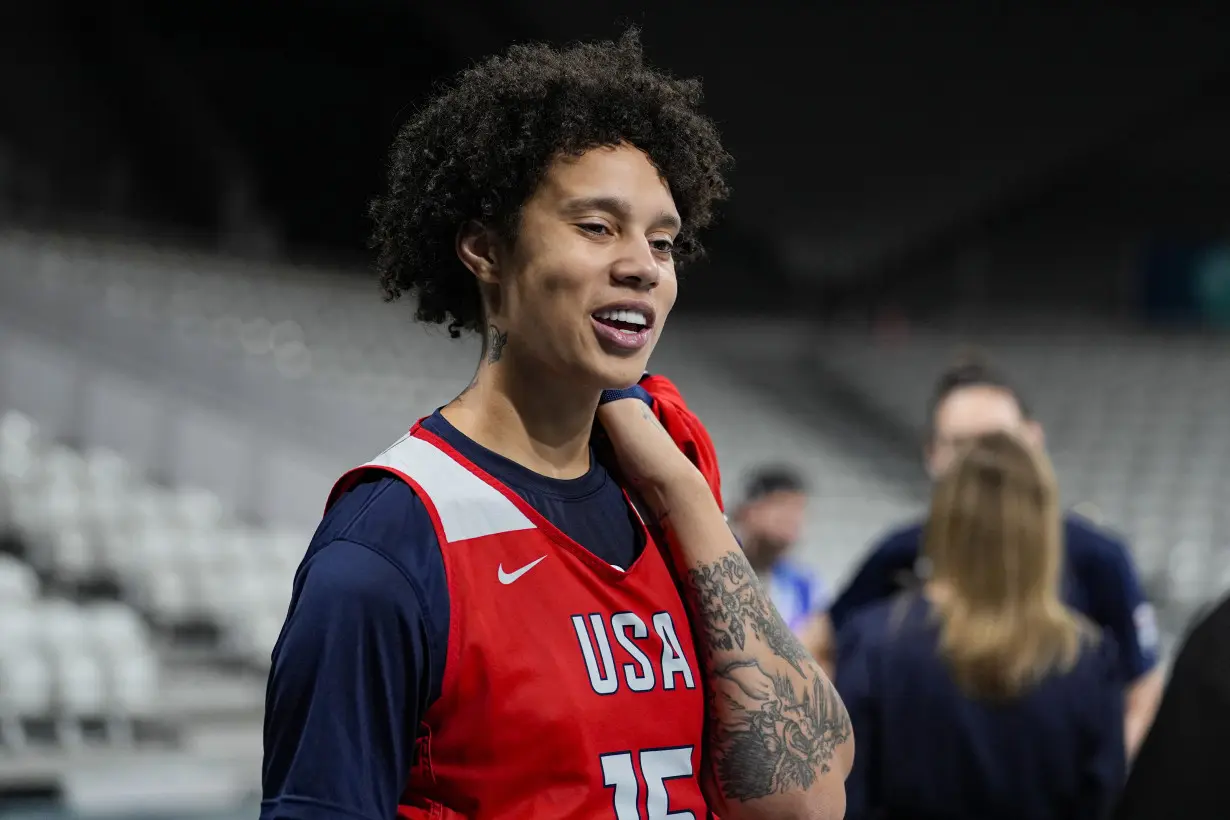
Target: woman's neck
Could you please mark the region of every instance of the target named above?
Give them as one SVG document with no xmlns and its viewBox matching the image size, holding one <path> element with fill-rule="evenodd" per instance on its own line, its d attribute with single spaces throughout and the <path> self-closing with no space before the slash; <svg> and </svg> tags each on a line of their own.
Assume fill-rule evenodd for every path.
<svg viewBox="0 0 1230 820">
<path fill-rule="evenodd" d="M 494 365 L 483 361 L 470 387 L 441 410 L 444 417 L 461 432 L 479 444 L 533 471 L 552 478 L 568 479 L 582 477 L 590 468 L 589 444 L 599 396 L 598 391 L 568 391 L 558 376 L 527 368 L 516 368 L 506 359 Z"/>
</svg>

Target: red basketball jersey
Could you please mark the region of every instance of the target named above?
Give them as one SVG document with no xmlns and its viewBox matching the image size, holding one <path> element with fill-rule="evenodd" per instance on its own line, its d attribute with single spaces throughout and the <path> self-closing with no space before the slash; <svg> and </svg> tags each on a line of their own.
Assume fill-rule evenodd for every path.
<svg viewBox="0 0 1230 820">
<path fill-rule="evenodd" d="M 705 700 L 689 620 L 663 551 L 646 532 L 646 548 L 627 572 L 610 566 L 567 537 L 516 494 L 463 457 L 440 438 L 418 426 L 362 470 L 379 469 L 393 473 L 412 486 L 432 517 L 443 555 L 450 600 L 449 642 L 441 695 L 423 717 L 415 758 L 400 813 L 403 818 L 511 818 L 601 820 L 705 820 L 708 811 L 699 782 Z M 358 470 L 340 480 L 330 500 L 350 484 Z"/>
</svg>

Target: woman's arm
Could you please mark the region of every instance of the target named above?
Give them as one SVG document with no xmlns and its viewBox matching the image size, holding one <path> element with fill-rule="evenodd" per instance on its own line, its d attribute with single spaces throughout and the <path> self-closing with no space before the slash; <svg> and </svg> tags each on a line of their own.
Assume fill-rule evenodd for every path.
<svg viewBox="0 0 1230 820">
<path fill-rule="evenodd" d="M 395 817 L 411 766 L 419 720 L 438 694 L 447 646 L 449 604 L 443 562 L 430 515 L 409 486 L 396 478 L 364 481 L 338 499 L 297 575 L 292 602 L 281 635 L 274 648 L 265 707 L 262 820 L 346 820 Z M 336 539 L 333 534 L 345 530 L 347 539 Z"/>
<path fill-rule="evenodd" d="M 845 806 L 844 780 L 852 764 L 854 746 L 848 715 L 832 684 L 776 612 L 734 538 L 705 479 L 678 450 L 647 404 L 632 398 L 603 405 L 598 415 L 612 442 L 622 470 L 656 516 L 667 536 L 672 557 L 684 584 L 685 598 L 696 634 L 709 697 L 707 744 L 711 803 L 725 820 L 744 818 L 842 818 Z"/>
<path fill-rule="evenodd" d="M 262 820 L 342 820 L 359 817 L 394 817 L 410 767 L 421 683 L 415 671 L 427 668 L 427 640 L 414 591 L 383 557 L 360 545 L 341 542 L 326 545 L 309 563 L 295 604 L 273 654 L 265 711 Z"/>
</svg>

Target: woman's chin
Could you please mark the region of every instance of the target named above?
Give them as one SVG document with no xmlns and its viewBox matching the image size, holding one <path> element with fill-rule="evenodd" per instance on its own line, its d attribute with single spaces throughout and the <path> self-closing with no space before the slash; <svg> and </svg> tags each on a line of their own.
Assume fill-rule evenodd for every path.
<svg viewBox="0 0 1230 820">
<path fill-rule="evenodd" d="M 600 363 L 591 369 L 587 376 L 598 389 L 623 389 L 633 386 L 639 382 L 645 370 L 645 364 L 639 357 L 635 359 L 615 360 L 608 360 Z"/>
</svg>

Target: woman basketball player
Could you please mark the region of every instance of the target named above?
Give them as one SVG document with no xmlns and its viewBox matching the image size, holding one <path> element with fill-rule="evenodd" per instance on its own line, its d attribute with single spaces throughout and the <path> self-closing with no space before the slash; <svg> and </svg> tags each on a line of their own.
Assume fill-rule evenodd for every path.
<svg viewBox="0 0 1230 820">
<path fill-rule="evenodd" d="M 373 207 L 378 265 L 387 297 L 415 296 L 419 320 L 484 335 L 484 353 L 471 387 L 373 460 L 340 480 L 295 581 L 292 604 L 274 655 L 267 699 L 264 818 L 646 818 L 840 818 L 853 746 L 845 711 L 829 683 L 769 604 L 725 522 L 710 485 L 657 421 L 652 397 L 637 385 L 676 298 L 676 264 L 698 253 L 697 235 L 726 191 L 721 173 L 728 160 L 712 122 L 699 112 L 700 87 L 645 66 L 635 32 L 614 43 L 514 48 L 471 69 L 418 109 L 392 146 L 388 192 Z M 602 399 L 601 421 L 619 459 L 619 481 L 595 458 L 591 437 Z M 652 513 L 647 527 L 628 499 L 633 489 Z"/>
</svg>

